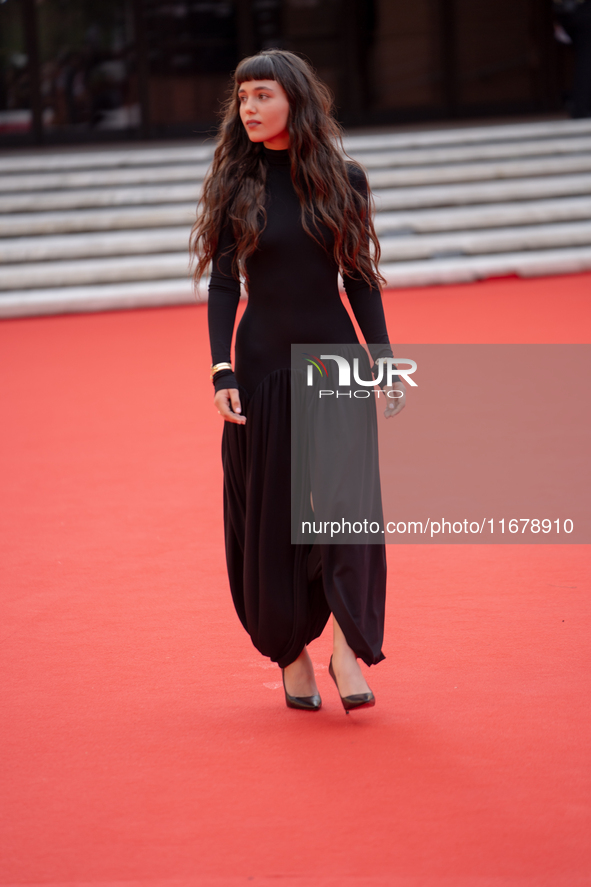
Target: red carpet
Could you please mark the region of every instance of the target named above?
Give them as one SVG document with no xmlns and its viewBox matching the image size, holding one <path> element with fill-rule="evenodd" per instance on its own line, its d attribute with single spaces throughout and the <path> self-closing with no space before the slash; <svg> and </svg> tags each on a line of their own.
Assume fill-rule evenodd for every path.
<svg viewBox="0 0 591 887">
<path fill-rule="evenodd" d="M 10 321 L 0 324 L 2 448 L 1 498 L 2 676 L 0 884 L 151 885 L 158 887 L 269 885 L 336 887 L 580 887 L 591 884 L 588 546 L 400 546 L 391 548 L 385 663 L 369 672 L 378 706 L 345 718 L 328 676 L 329 634 L 312 646 L 325 708 L 316 716 L 285 709 L 277 671 L 257 654 L 234 615 L 224 570 L 221 519 L 220 420 L 212 407 L 204 306 Z M 509 280 L 386 295 L 390 334 L 399 342 L 590 342 L 591 274 L 543 280 Z"/>
</svg>

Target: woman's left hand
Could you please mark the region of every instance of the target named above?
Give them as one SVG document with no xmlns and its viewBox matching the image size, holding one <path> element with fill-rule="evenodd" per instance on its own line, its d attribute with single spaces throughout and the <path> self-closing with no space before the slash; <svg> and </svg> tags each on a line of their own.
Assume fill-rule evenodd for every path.
<svg viewBox="0 0 591 887">
<path fill-rule="evenodd" d="M 383 414 L 387 419 L 400 413 L 406 404 L 406 388 L 403 382 L 395 382 L 391 387 L 383 389 L 383 393 L 386 398 L 387 407 Z M 388 391 L 392 391 L 395 397 L 387 397 Z"/>
</svg>

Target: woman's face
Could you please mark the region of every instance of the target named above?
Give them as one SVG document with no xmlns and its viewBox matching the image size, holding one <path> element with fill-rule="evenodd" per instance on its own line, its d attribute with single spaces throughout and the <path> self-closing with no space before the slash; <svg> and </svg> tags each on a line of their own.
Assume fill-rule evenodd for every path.
<svg viewBox="0 0 591 887">
<path fill-rule="evenodd" d="M 246 81 L 240 84 L 238 95 L 240 117 L 252 142 L 263 142 L 265 147 L 276 150 L 286 149 L 289 145 L 289 134 L 287 128 L 287 124 L 289 113 L 289 103 L 286 93 L 280 84 L 274 80 L 261 80 L 259 81 Z"/>
</svg>

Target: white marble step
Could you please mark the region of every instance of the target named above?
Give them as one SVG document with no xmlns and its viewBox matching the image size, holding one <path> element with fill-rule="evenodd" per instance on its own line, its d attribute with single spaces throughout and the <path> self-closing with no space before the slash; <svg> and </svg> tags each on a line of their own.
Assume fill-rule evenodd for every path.
<svg viewBox="0 0 591 887">
<path fill-rule="evenodd" d="M 525 277 L 548 276 L 578 273 L 591 270 L 591 246 L 577 248 L 511 253 L 485 256 L 473 256 L 458 258 L 443 258 L 435 260 L 392 263 L 386 263 L 381 266 L 381 270 L 389 286 L 395 288 L 439 285 L 462 282 L 468 282 L 493 277 L 516 276 Z M 561 286 L 557 281 L 557 294 Z"/>
<path fill-rule="evenodd" d="M 375 219 L 377 234 L 398 233 L 402 234 L 460 230 L 472 227 L 487 228 L 591 219 L 591 195 L 541 200 L 523 200 L 514 203 L 484 204 L 450 207 L 443 209 L 421 209 L 377 212 Z M 114 232 L 141 229 L 153 229 L 184 226 L 189 230 L 195 218 L 195 204 L 191 202 L 186 204 L 157 205 L 31 213 L 13 213 L 0 216 L 0 238 L 92 232 Z"/>
<path fill-rule="evenodd" d="M 129 255 L 147 255 L 170 252 L 185 252 L 188 256 L 190 226 L 177 226 L 159 229 L 138 230 L 46 236 L 5 238 L 0 241 L 0 264 L 12 263 L 53 262 L 58 260 L 88 258 L 106 258 Z"/>
<path fill-rule="evenodd" d="M 538 143 L 545 139 L 578 137 L 591 133 L 591 122 L 587 120 L 558 120 L 518 124 L 446 128 L 430 130 L 398 133 L 384 133 L 345 136 L 344 142 L 347 152 L 371 152 L 385 150 L 400 150 L 454 145 L 465 146 L 491 145 L 500 142 L 525 142 Z M 179 146 L 174 144 L 157 147 L 127 147 L 123 149 L 106 148 L 102 150 L 65 149 L 49 154 L 45 150 L 20 151 L 16 155 L 5 154 L 0 161 L 3 172 L 22 172 L 127 167 L 176 163 L 188 163 L 207 162 L 213 155 L 214 145 L 213 141 Z"/>
<path fill-rule="evenodd" d="M 75 313 L 187 304 L 204 303 L 207 298 L 207 288 L 204 284 L 195 292 L 189 280 L 165 280 L 118 283 L 56 288 L 41 288 L 0 293 L 0 318 L 21 317 L 49 314 Z"/>
<path fill-rule="evenodd" d="M 591 171 L 591 153 L 578 155 L 570 155 L 566 157 L 504 161 L 485 163 L 468 163 L 408 168 L 369 171 L 369 178 L 372 189 L 380 189 L 392 187 L 407 187 L 449 183 L 482 182 L 489 180 L 506 180 L 526 178 L 566 175 Z"/>
<path fill-rule="evenodd" d="M 489 276 L 568 273 L 591 269 L 591 121 L 553 121 L 540 123 L 348 137 L 345 148 L 367 166 L 376 200 L 376 226 L 383 248 L 382 268 L 391 286 L 412 286 L 471 280 Z M 0 316 L 181 303 L 195 300 L 189 276 L 187 243 L 203 178 L 213 152 L 213 144 L 25 153 L 0 159 Z"/>
<path fill-rule="evenodd" d="M 130 187 L 137 185 L 149 185 L 184 182 L 192 184 L 201 183 L 209 167 L 208 163 L 174 164 L 121 169 L 93 169 L 82 171 L 47 172 L 24 175 L 1 175 L 2 167 L 0 163 L 0 193 L 6 194 L 14 192 L 39 192 L 66 189 L 70 190 L 117 186 Z"/>
<path fill-rule="evenodd" d="M 0 291 L 4 290 L 59 287 L 103 283 L 131 282 L 179 278 L 189 280 L 189 259 L 188 250 L 181 252 L 165 253 L 156 255 L 124 256 L 66 261 L 62 262 L 33 262 L 22 264 L 6 264 L 0 267 Z"/>
<path fill-rule="evenodd" d="M 34 192 L 0 195 L 0 213 L 25 212 L 36 212 L 53 210 L 82 209 L 99 207 L 132 206 L 140 206 L 154 204 L 186 203 L 192 200 L 196 206 L 200 193 L 199 185 L 192 184 L 177 184 L 135 187 L 107 188 L 98 188 L 49 192 Z"/>
<path fill-rule="evenodd" d="M 446 147 L 434 146 L 427 148 L 417 148 L 410 150 L 396 150 L 356 151 L 351 155 L 368 169 L 391 167 L 431 165 L 447 163 L 461 163 L 481 161 L 497 161 L 507 158 L 517 158 L 521 159 L 548 156 L 563 156 L 571 154 L 579 154 L 591 151 L 591 136 L 583 136 L 575 138 L 559 138 L 531 141 L 468 145 Z"/>
<path fill-rule="evenodd" d="M 0 237 L 62 234 L 100 231 L 104 232 L 143 228 L 148 229 L 182 225 L 191 227 L 195 219 L 196 203 L 192 201 L 187 203 L 135 206 L 137 207 L 102 208 L 36 212 L 8 213 L 0 216 Z"/>
<path fill-rule="evenodd" d="M 173 163 L 193 163 L 210 162 L 214 152 L 214 144 L 212 142 L 204 145 L 198 143 L 186 146 L 179 146 L 173 143 L 162 147 L 130 147 L 123 149 L 114 149 L 110 147 L 104 149 L 84 151 L 79 148 L 48 153 L 43 149 L 34 150 L 27 154 L 22 151 L 16 155 L 3 156 L 0 162 L 2 172 L 25 173 L 95 169 L 129 168 L 137 166 L 166 165 Z"/>
<path fill-rule="evenodd" d="M 388 149 L 411 149 L 429 146 L 458 144 L 463 145 L 511 141 L 535 140 L 560 136 L 578 136 L 591 133 L 591 121 L 587 119 L 575 120 L 542 121 L 529 123 L 494 125 L 481 125 L 473 127 L 460 127 L 400 133 L 379 133 L 363 135 L 349 135 L 343 141 L 348 152 L 359 151 L 372 151 Z"/>
<path fill-rule="evenodd" d="M 102 258 L 106 261 L 123 256 L 151 256 L 151 269 L 155 269 L 157 254 L 166 254 L 166 269 L 172 252 L 179 253 L 179 260 L 184 259 L 182 275 L 185 276 L 188 247 L 188 228 L 183 226 L 165 229 L 36 237 L 6 238 L 0 241 L 0 288 L 17 287 L 15 273 L 19 273 L 23 288 L 31 285 L 29 281 L 37 277 L 32 263 L 43 263 L 48 285 L 52 285 L 54 277 L 62 281 L 64 273 L 82 273 L 87 280 L 85 268 L 76 264 L 68 271 L 62 267 L 65 261 Z M 469 255 L 542 249 L 591 244 L 591 217 L 583 221 L 558 224 L 524 225 L 491 229 L 469 229 L 452 232 L 429 234 L 408 234 L 404 236 L 381 235 L 382 261 L 388 261 L 430 258 L 444 254 Z M 3 268 L 12 283 L 4 284 Z"/>
<path fill-rule="evenodd" d="M 466 204 L 541 199 L 553 196 L 582 195 L 591 194 L 591 174 L 576 174 L 530 178 L 411 187 L 376 188 L 374 194 L 377 210 L 421 208 L 432 206 L 449 206 Z M 195 207 L 200 193 L 197 185 L 172 185 L 165 186 L 145 186 L 134 188 L 108 188 L 83 190 L 0 195 L 0 213 L 46 212 L 50 211 L 166 204 L 194 202 Z"/>
<path fill-rule="evenodd" d="M 544 226 L 477 232 L 461 232 L 454 234 L 421 236 L 404 238 L 386 238 L 382 243 L 382 265 L 395 261 L 402 263 L 420 259 L 437 260 L 448 257 L 479 256 L 484 257 L 488 254 L 538 252 L 544 250 L 567 249 L 591 245 L 591 222 L 566 225 Z M 107 258 L 79 259 L 68 261 L 31 261 L 21 264 L 4 264 L 0 269 L 0 290 L 30 289 L 42 286 L 56 287 L 162 279 L 188 279 L 188 256 L 186 250 L 175 252 L 117 256 L 111 255 Z"/>
<path fill-rule="evenodd" d="M 513 201 L 544 199 L 552 197 L 591 195 L 591 174 L 556 176 L 464 184 L 435 185 L 429 187 L 378 189 L 374 192 L 377 211 L 411 209 L 420 209 L 429 207 L 458 206 L 481 203 L 502 203 Z"/>
<path fill-rule="evenodd" d="M 192 303 L 205 300 L 207 281 L 202 282 L 199 292 L 195 294 L 188 280 L 165 279 L 154 281 L 63 287 L 11 291 L 0 294 L 0 317 L 11 317 L 121 309 Z M 381 267 L 389 286 L 399 288 L 469 282 L 494 276 L 498 277 L 515 275 L 529 277 L 582 272 L 591 270 L 591 247 L 573 249 L 552 250 L 473 257 L 439 259 L 430 261 L 386 263 Z"/>
<path fill-rule="evenodd" d="M 379 167 L 368 169 L 370 183 L 373 189 L 493 180 L 563 175 L 591 172 L 591 150 L 586 152 L 541 158 L 516 159 L 410 166 L 390 161 L 396 168 L 388 167 L 387 156 Z M 207 164 L 173 164 L 166 166 L 128 169 L 94 170 L 79 172 L 45 173 L 24 176 L 0 175 L 0 192 L 3 196 L 1 203 L 10 205 L 10 196 L 38 199 L 50 196 L 55 192 L 71 191 L 74 201 L 78 192 L 86 193 L 92 189 L 115 188 L 120 187 L 125 190 L 158 187 L 169 183 L 197 194 L 208 168 Z"/>
<path fill-rule="evenodd" d="M 419 235 L 404 237 L 385 237 L 381 239 L 382 263 L 422 259 L 442 258 L 446 256 L 479 255 L 498 253 L 520 252 L 591 245 L 591 220 L 582 222 L 552 225 L 524 226 L 491 230 L 471 230 L 442 234 Z"/>
<path fill-rule="evenodd" d="M 409 173 L 411 181 L 447 181 L 452 174 L 456 180 L 526 175 L 543 175 L 550 171 L 566 172 L 578 170 L 584 157 L 591 155 L 591 136 L 536 141 L 422 149 L 412 151 L 358 151 L 353 156 L 371 172 L 372 179 L 380 187 L 380 171 L 385 173 L 395 166 L 397 172 L 406 167 L 434 167 L 428 172 L 420 169 Z M 210 157 L 205 161 L 186 163 L 172 162 L 134 167 L 76 169 L 17 174 L 6 169 L 0 160 L 0 193 L 58 190 L 63 188 L 79 189 L 119 185 L 125 186 L 177 182 L 202 182 L 210 163 Z M 449 170 L 438 170 L 439 164 L 450 164 Z M 462 163 L 461 171 L 453 165 Z M 463 179 L 456 178 L 463 170 Z M 538 159 L 546 156 L 545 163 Z M 512 162 L 500 162 L 509 158 Z"/>
<path fill-rule="evenodd" d="M 535 225 L 591 219 L 591 195 L 543 200 L 524 200 L 513 203 L 486 204 L 430 209 L 405 210 L 397 212 L 383 211 L 375 214 L 375 227 L 379 236 L 443 232 L 479 228 L 507 227 L 521 225 Z"/>
<path fill-rule="evenodd" d="M 102 155 L 91 155 L 96 159 L 93 164 L 80 167 L 80 155 L 71 155 L 71 166 L 63 165 L 63 158 L 58 157 L 60 164 L 55 166 L 56 157 L 50 155 L 43 171 L 36 172 L 14 167 L 13 158 L 0 159 L 0 191 L 47 189 L 66 187 L 92 187 L 104 184 L 127 184 L 166 181 L 201 180 L 211 161 L 212 151 L 205 156 L 203 149 L 171 149 L 167 151 L 137 153 L 136 163 L 114 162 L 104 166 L 101 160 Z M 504 158 L 528 158 L 586 153 L 591 151 L 591 135 L 573 136 L 566 135 L 555 138 L 467 145 L 443 146 L 435 145 L 424 148 L 406 149 L 356 150 L 352 156 L 369 169 L 473 162 L 478 161 L 498 161 Z"/>
</svg>

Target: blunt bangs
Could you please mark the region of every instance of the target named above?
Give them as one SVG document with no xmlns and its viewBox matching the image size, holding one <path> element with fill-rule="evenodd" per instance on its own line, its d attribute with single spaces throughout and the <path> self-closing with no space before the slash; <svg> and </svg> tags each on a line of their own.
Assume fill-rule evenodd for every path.
<svg viewBox="0 0 591 887">
<path fill-rule="evenodd" d="M 277 80 L 274 63 L 271 55 L 256 55 L 243 59 L 235 70 L 234 79 L 237 85 L 243 82 L 257 80 Z"/>
</svg>

